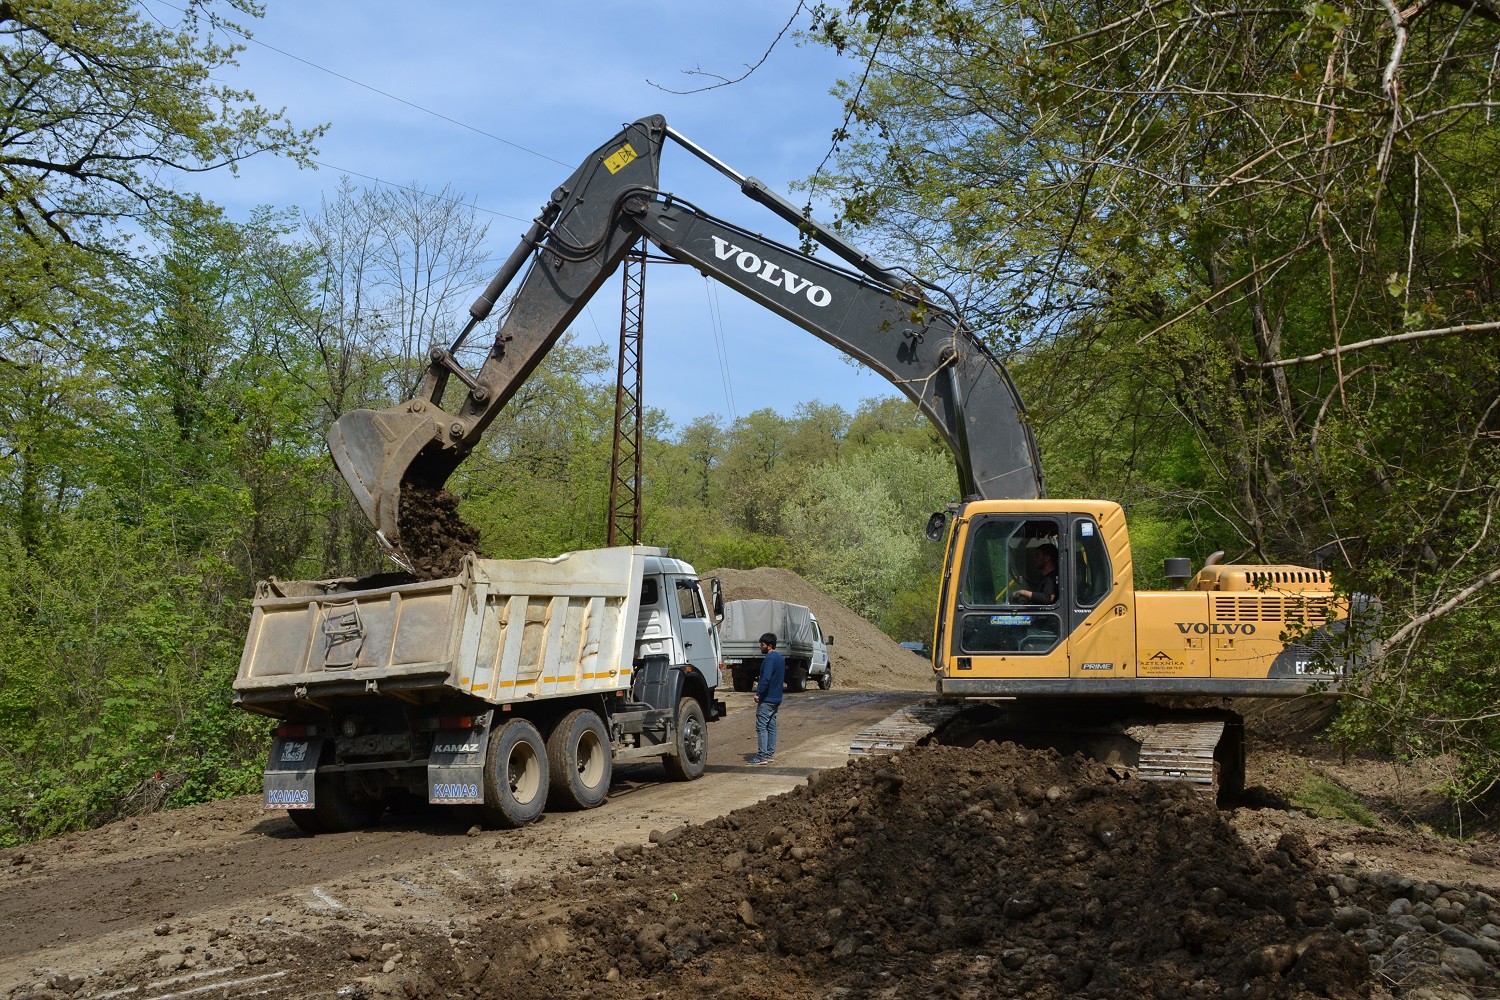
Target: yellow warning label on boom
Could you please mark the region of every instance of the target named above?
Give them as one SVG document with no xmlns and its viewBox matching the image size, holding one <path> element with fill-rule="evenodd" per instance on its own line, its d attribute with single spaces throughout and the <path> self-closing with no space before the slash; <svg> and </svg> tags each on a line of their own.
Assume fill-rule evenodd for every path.
<svg viewBox="0 0 1500 1000">
<path fill-rule="evenodd" d="M 636 159 L 638 155 L 631 145 L 627 143 L 614 153 L 604 160 L 604 164 L 613 175 L 622 169 Z"/>
</svg>

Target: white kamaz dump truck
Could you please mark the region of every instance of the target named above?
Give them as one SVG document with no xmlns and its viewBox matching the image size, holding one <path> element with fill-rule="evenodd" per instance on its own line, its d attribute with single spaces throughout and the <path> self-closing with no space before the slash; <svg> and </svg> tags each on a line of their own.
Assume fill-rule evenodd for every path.
<svg viewBox="0 0 1500 1000">
<path fill-rule="evenodd" d="M 234 689 L 240 707 L 281 719 L 265 772 L 264 808 L 286 809 L 300 828 L 314 833 L 349 830 L 373 823 L 388 805 L 411 801 L 474 807 L 490 825 L 519 826 L 536 819 L 547 806 L 577 809 L 599 806 L 607 797 L 614 763 L 661 758 L 670 777 L 686 781 L 702 775 L 708 758 L 707 723 L 721 717 L 718 623 L 723 614 L 716 580 L 706 603 L 693 567 L 658 548 L 636 546 L 569 553 L 551 559 L 489 560 L 467 557 L 458 576 L 438 580 L 380 585 L 380 579 L 261 583 Z"/>
</svg>

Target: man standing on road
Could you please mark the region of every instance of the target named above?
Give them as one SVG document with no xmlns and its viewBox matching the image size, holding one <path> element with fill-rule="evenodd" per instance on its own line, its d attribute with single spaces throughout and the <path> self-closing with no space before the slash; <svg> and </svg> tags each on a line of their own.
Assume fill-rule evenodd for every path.
<svg viewBox="0 0 1500 1000">
<path fill-rule="evenodd" d="M 751 762 L 754 766 L 773 763 L 777 734 L 777 714 L 782 701 L 785 672 L 784 657 L 776 651 L 777 635 L 767 632 L 760 637 L 760 648 L 763 655 L 759 680 L 755 696 L 758 752 Z"/>
</svg>

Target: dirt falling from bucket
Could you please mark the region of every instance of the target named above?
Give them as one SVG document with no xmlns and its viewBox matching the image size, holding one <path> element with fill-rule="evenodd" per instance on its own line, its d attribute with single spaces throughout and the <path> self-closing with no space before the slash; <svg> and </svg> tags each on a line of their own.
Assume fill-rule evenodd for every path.
<svg viewBox="0 0 1500 1000">
<path fill-rule="evenodd" d="M 423 580 L 439 579 L 457 574 L 465 556 L 477 549 L 480 536 L 478 529 L 464 521 L 458 511 L 459 497 L 444 489 L 427 489 L 408 485 L 401 492 L 401 532 L 403 552 L 416 575 Z"/>
</svg>

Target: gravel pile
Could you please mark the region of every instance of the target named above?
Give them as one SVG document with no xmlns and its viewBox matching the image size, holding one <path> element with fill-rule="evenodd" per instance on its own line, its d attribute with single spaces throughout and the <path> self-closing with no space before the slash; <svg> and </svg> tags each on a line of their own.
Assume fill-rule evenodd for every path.
<svg viewBox="0 0 1500 1000">
<path fill-rule="evenodd" d="M 835 686 L 869 689 L 933 691 L 935 682 L 930 663 L 900 646 L 872 624 L 798 575 L 786 569 L 764 567 L 751 570 L 718 569 L 701 574 L 703 578 L 719 578 L 727 601 L 754 599 L 781 600 L 809 607 L 818 619 L 825 635 L 832 635 L 835 641 L 830 651 Z"/>
</svg>

